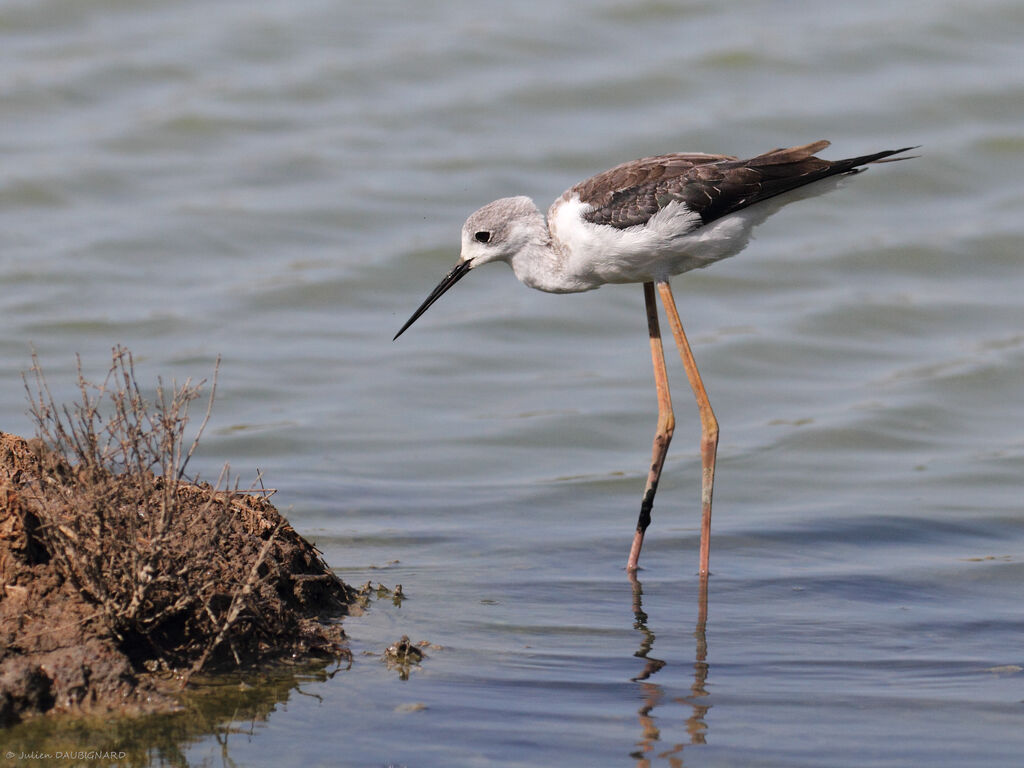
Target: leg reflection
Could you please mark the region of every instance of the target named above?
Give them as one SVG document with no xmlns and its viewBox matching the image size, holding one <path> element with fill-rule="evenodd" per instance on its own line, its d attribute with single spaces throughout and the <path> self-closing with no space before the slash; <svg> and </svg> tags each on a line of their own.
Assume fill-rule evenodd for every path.
<svg viewBox="0 0 1024 768">
<path fill-rule="evenodd" d="M 647 627 L 647 616 L 642 607 L 642 586 L 636 577 L 636 571 L 629 571 L 628 573 L 632 587 L 632 607 L 634 614 L 634 628 L 644 634 L 639 650 L 633 655 L 646 661 L 645 667 L 637 677 L 632 678 L 632 681 L 637 682 L 645 680 L 662 668 L 666 664 L 663 660 L 650 657 L 649 653 L 653 646 L 655 639 L 655 634 Z"/>
<path fill-rule="evenodd" d="M 706 725 L 705 719 L 711 705 L 703 702 L 707 698 L 706 682 L 708 673 L 706 629 L 708 610 L 708 573 L 702 573 L 699 580 L 698 613 L 694 637 L 696 641 L 694 675 L 690 696 L 674 698 L 675 702 L 691 706 L 691 712 L 686 720 L 687 742 L 674 744 L 666 750 L 657 751 L 661 736 L 652 712 L 664 699 L 664 689 L 648 679 L 665 666 L 666 662 L 650 655 L 656 637 L 647 624 L 647 616 L 642 607 L 642 586 L 633 571 L 629 575 L 632 587 L 632 606 L 634 614 L 634 628 L 643 634 L 639 650 L 633 655 L 646 661 L 643 668 L 633 680 L 641 685 L 645 700 L 638 713 L 641 727 L 641 738 L 631 756 L 636 759 L 638 768 L 650 768 L 652 757 L 664 759 L 673 768 L 683 766 L 682 752 L 686 746 L 705 743 Z"/>
<path fill-rule="evenodd" d="M 706 628 L 708 611 L 708 572 L 700 573 L 698 604 L 698 617 L 694 635 L 696 642 L 696 648 L 694 668 L 694 681 L 691 687 L 691 697 L 679 699 L 680 703 L 689 703 L 693 709 L 693 714 L 687 720 L 687 728 L 692 744 L 705 744 L 706 723 L 705 717 L 711 705 L 702 703 L 702 699 L 707 698 L 706 681 L 708 673 Z"/>
</svg>

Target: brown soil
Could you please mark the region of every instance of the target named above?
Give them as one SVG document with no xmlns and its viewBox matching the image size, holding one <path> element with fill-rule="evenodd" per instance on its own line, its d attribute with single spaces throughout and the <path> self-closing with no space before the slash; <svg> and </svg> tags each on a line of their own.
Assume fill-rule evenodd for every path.
<svg viewBox="0 0 1024 768">
<path fill-rule="evenodd" d="M 218 492 L 207 484 L 177 484 L 175 511 L 159 562 L 173 565 L 172 577 L 144 574 L 155 586 L 143 590 L 151 619 L 144 621 L 136 604 L 133 624 L 112 608 L 116 595 L 79 574 L 106 573 L 107 553 L 125 550 L 104 542 L 101 526 L 82 526 L 81 520 L 42 506 L 59 497 L 63 504 L 81 488 L 70 480 L 65 485 L 38 445 L 0 431 L 0 726 L 11 724 L 28 715 L 50 711 L 137 714 L 172 710 L 178 705 L 174 693 L 192 671 L 247 667 L 276 658 L 346 657 L 345 635 L 337 621 L 355 598 L 354 592 L 332 574 L 313 546 L 299 536 L 266 499 L 258 495 Z M 126 512 L 129 519 L 146 517 L 162 502 L 158 499 Z M 75 541 L 74 557 L 92 557 L 92 562 L 71 563 L 61 543 Z M 159 495 L 163 480 L 152 477 L 145 487 Z M 81 541 L 95 532 L 97 542 Z"/>
</svg>

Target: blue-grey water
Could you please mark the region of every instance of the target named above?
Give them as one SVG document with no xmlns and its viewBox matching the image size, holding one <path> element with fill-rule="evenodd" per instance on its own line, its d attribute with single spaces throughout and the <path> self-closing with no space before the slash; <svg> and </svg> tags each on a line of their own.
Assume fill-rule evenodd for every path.
<svg viewBox="0 0 1024 768">
<path fill-rule="evenodd" d="M 178 764 L 260 766 L 1013 766 L 1024 752 L 1024 104 L 1024 6 L 1014 0 L 824 3 L 772 0 L 726 3 L 635 0 L 248 3 L 4 0 L 0 18 L 0 430 L 31 435 L 22 378 L 35 347 L 57 399 L 73 397 L 76 353 L 89 377 L 102 377 L 114 343 L 131 348 L 140 380 L 206 378 L 222 355 L 215 409 L 194 468 L 212 477 L 226 460 L 245 485 L 260 469 L 278 504 L 347 582 L 401 584 L 408 598 L 399 608 L 384 600 L 348 621 L 353 668 L 294 688 L 269 716 L 181 742 Z M 563 297 L 526 290 L 503 265 L 474 271 L 396 343 L 391 336 L 456 259 L 464 216 L 494 197 L 528 193 L 543 207 L 572 183 L 626 159 L 677 150 L 749 154 L 828 137 L 830 159 L 917 144 L 919 159 L 873 168 L 831 194 L 792 204 L 761 226 L 744 254 L 674 281 L 676 297 L 722 428 L 705 623 L 697 574 L 700 428 L 681 366 L 667 345 L 678 422 L 635 587 L 624 570 L 657 414 L 640 286 Z M 381 650 L 404 634 L 437 646 L 405 682 L 378 660 Z M 103 749 L 101 736 L 66 747 Z"/>
</svg>

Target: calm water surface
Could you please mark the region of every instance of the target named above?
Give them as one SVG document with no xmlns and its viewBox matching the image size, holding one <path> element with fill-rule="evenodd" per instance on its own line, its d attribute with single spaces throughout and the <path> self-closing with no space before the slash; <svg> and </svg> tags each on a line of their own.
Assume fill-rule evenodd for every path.
<svg viewBox="0 0 1024 768">
<path fill-rule="evenodd" d="M 766 2 L 363 3 L 308 0 L 284 4 L 38 0 L 0 2 L 0 303 L 0 429 L 31 434 L 21 377 L 35 345 L 57 399 L 72 397 L 76 353 L 90 376 L 102 375 L 115 342 L 131 348 L 142 380 L 207 377 L 222 354 L 217 406 L 196 467 L 208 477 L 226 460 L 245 483 L 261 469 L 279 504 L 347 582 L 401 583 L 408 598 L 399 608 L 384 599 L 346 623 L 356 660 L 350 670 L 276 689 L 271 709 L 178 741 L 176 758 L 154 748 L 152 763 L 264 766 L 1012 766 L 1024 750 L 1024 264 L 1024 198 L 1018 176 L 1024 154 L 1024 7 L 1010 0 L 848 3 Z M 832 139 L 831 158 L 920 143 L 921 159 L 875 168 L 827 196 L 794 204 L 763 225 L 743 255 L 675 281 L 676 296 L 722 428 L 710 582 L 703 606 L 697 565 L 699 427 L 680 365 L 670 362 L 678 423 L 636 585 L 623 572 L 656 415 L 640 286 L 616 286 L 573 297 L 527 291 L 500 265 L 473 273 L 396 344 L 390 337 L 455 259 L 466 214 L 497 196 L 529 193 L 544 207 L 567 186 L 622 160 L 679 149 L 747 154 L 822 138 Z M 404 634 L 439 645 L 406 682 L 378 661 L 381 650 Z M 109 733 L 84 730 L 66 748 L 111 746 Z M 17 749 L 37 743 L 24 729 L 0 737 Z"/>
</svg>

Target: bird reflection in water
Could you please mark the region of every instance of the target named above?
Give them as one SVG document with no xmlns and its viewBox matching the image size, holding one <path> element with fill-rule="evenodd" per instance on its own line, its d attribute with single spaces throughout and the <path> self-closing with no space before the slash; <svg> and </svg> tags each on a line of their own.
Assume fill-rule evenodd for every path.
<svg viewBox="0 0 1024 768">
<path fill-rule="evenodd" d="M 642 735 L 630 757 L 636 758 L 638 768 L 651 768 L 652 757 L 666 759 L 669 766 L 676 768 L 683 766 L 682 750 L 689 745 L 704 744 L 707 727 L 705 717 L 711 705 L 705 702 L 707 697 L 706 680 L 708 675 L 706 629 L 708 606 L 708 573 L 700 574 L 697 621 L 694 636 L 696 641 L 693 682 L 690 696 L 676 697 L 672 701 L 690 706 L 692 711 L 685 721 L 689 742 L 674 744 L 666 750 L 658 752 L 661 735 L 652 711 L 664 702 L 665 692 L 662 687 L 650 681 L 651 677 L 666 665 L 665 661 L 649 655 L 653 647 L 655 635 L 647 625 L 647 616 L 642 607 L 642 586 L 634 573 L 630 573 L 633 599 L 634 626 L 643 636 L 639 650 L 633 655 L 646 661 L 642 671 L 631 680 L 640 684 L 645 700 L 638 712 Z"/>
</svg>

